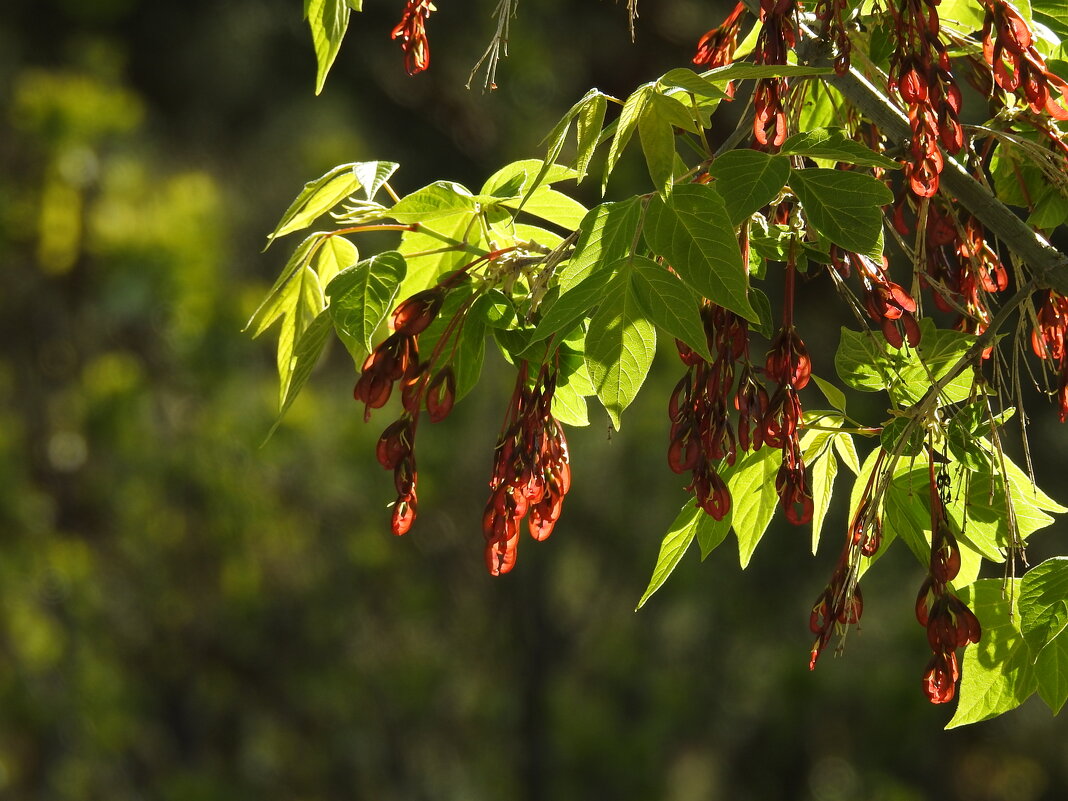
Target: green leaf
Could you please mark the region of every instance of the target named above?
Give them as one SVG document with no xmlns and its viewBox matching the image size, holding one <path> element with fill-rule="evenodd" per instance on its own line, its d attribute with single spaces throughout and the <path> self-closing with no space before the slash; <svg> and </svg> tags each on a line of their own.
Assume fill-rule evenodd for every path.
<svg viewBox="0 0 1068 801">
<path fill-rule="evenodd" d="M 875 152 L 859 142 L 853 140 L 840 128 L 820 128 L 802 132 L 789 137 L 782 145 L 780 153 L 784 155 L 796 155 L 847 163 L 862 166 L 872 166 L 887 169 L 899 169 L 901 165 L 894 160 Z"/>
<path fill-rule="evenodd" d="M 599 141 L 607 107 L 607 100 L 604 95 L 598 94 L 587 103 L 578 116 L 577 127 L 577 144 L 575 161 L 576 181 L 581 182 L 587 174 L 587 170 L 594 151 Z"/>
<path fill-rule="evenodd" d="M 718 547 L 726 538 L 731 531 L 733 516 L 730 510 L 721 520 L 717 520 L 702 511 L 697 525 L 697 537 L 701 552 L 702 561 L 706 559 L 714 549 Z"/>
<path fill-rule="evenodd" d="M 718 157 L 709 168 L 709 172 L 716 180 L 716 188 L 723 200 L 733 225 L 737 225 L 768 204 L 778 195 L 790 176 L 790 162 L 786 157 L 746 149 L 729 151 Z"/>
<path fill-rule="evenodd" d="M 896 417 L 883 427 L 880 438 L 882 448 L 890 453 L 896 453 L 904 457 L 912 457 L 920 455 L 923 450 L 924 440 L 924 432 L 922 426 L 913 424 L 912 418 L 906 417 Z M 901 438 L 907 433 L 907 442 L 900 443 Z"/>
<path fill-rule="evenodd" d="M 445 217 L 450 217 L 461 212 L 474 212 L 476 208 L 475 200 L 469 191 L 461 185 L 450 181 L 438 181 L 420 189 L 404 197 L 390 209 L 389 215 L 399 223 L 423 223 Z"/>
<path fill-rule="evenodd" d="M 833 73 L 833 67 L 818 67 L 795 65 L 758 65 L 741 62 L 736 63 L 704 72 L 702 76 L 715 83 L 720 84 L 734 80 L 742 80 L 777 77 L 809 77 Z"/>
<path fill-rule="evenodd" d="M 405 259 L 395 251 L 385 251 L 339 272 L 325 288 L 329 301 L 329 313 L 339 337 L 345 342 L 355 361 L 359 364 L 372 348 L 372 337 L 390 311 L 398 289 L 406 271 Z"/>
<path fill-rule="evenodd" d="M 815 382 L 821 391 L 834 408 L 844 414 L 846 411 L 846 401 L 844 393 L 831 383 L 813 374 L 811 377 Z"/>
<path fill-rule="evenodd" d="M 607 98 L 598 89 L 591 89 L 579 101 L 574 104 L 557 124 L 544 141 L 548 143 L 547 154 L 542 166 L 534 181 L 533 186 L 539 185 L 548 171 L 550 165 L 555 163 L 559 157 L 562 150 L 572 123 L 587 107 L 597 103 L 599 97 L 603 103 Z"/>
<path fill-rule="evenodd" d="M 844 383 L 856 389 L 868 391 L 888 391 L 895 403 L 908 406 L 922 398 L 934 381 L 941 379 L 960 359 L 974 342 L 974 335 L 952 330 L 937 329 L 929 318 L 920 319 L 921 342 L 916 349 L 906 348 L 896 349 L 889 345 L 882 336 L 869 331 L 856 332 L 843 328 L 839 347 L 835 357 L 836 370 Z M 970 396 L 972 379 L 970 371 L 964 371 L 945 387 L 940 398 L 940 405 L 964 401 Z"/>
<path fill-rule="evenodd" d="M 510 163 L 498 170 L 485 181 L 479 193 L 500 198 L 512 198 L 525 195 L 534 190 L 537 186 L 556 183 L 576 177 L 577 173 L 572 169 L 560 164 L 550 163 L 546 166 L 542 159 L 526 159 Z"/>
<path fill-rule="evenodd" d="M 900 372 L 909 361 L 905 350 L 888 349 L 883 338 L 868 330 L 856 332 L 842 326 L 839 346 L 835 355 L 835 368 L 840 379 L 847 385 L 855 389 L 866 391 L 883 391 L 899 382 Z"/>
<path fill-rule="evenodd" d="M 387 161 L 371 161 L 369 162 L 360 162 L 353 165 L 353 172 L 363 189 L 367 200 L 372 201 L 380 189 L 399 168 L 399 164 Z"/>
<path fill-rule="evenodd" d="M 587 402 L 582 394 L 571 384 L 557 385 L 553 396 L 551 409 L 554 417 L 565 425 L 580 427 L 589 425 Z"/>
<path fill-rule="evenodd" d="M 306 184 L 301 192 L 286 211 L 272 233 L 268 237 L 268 244 L 278 237 L 307 227 L 320 216 L 331 209 L 360 188 L 361 182 L 354 169 L 355 165 L 351 163 L 338 166 L 319 178 Z"/>
<path fill-rule="evenodd" d="M 404 298 L 435 285 L 443 275 L 450 273 L 470 262 L 474 256 L 471 250 L 482 246 L 482 228 L 478 224 L 478 213 L 473 208 L 436 218 L 430 226 L 421 225 L 418 230 L 404 232 L 397 250 L 406 258 L 407 272 L 399 294 Z M 459 241 L 464 241 L 468 247 L 462 248 L 447 248 L 441 239 L 427 232 L 430 228 L 438 234 Z"/>
<path fill-rule="evenodd" d="M 289 291 L 285 297 L 281 309 L 281 323 L 277 351 L 277 364 L 280 380 L 279 408 L 284 407 L 291 394 L 291 386 L 295 372 L 300 363 L 300 353 L 298 347 L 308 329 L 320 316 L 325 307 L 324 295 L 316 273 L 309 268 L 303 268 L 288 286 Z"/>
<path fill-rule="evenodd" d="M 1063 40 L 1068 39 L 1068 8 L 1059 0 L 1032 0 L 1032 6 L 1035 20 L 1043 23 Z"/>
<path fill-rule="evenodd" d="M 667 532 L 662 541 L 654 570 L 648 586 L 637 604 L 635 611 L 640 610 L 654 593 L 663 585 L 680 561 L 696 536 L 699 518 L 705 514 L 690 500 L 681 510 Z"/>
<path fill-rule="evenodd" d="M 1017 707 L 1038 689 L 1031 654 L 1015 622 L 1019 619 L 1011 600 L 1018 595 L 1018 586 L 1005 586 L 1003 579 L 983 579 L 962 590 L 960 596 L 978 617 L 982 628 L 982 638 L 978 644 L 969 644 L 965 649 L 962 662 L 962 676 L 956 713 L 947 725 L 948 729 L 988 719 Z M 1018 585 L 1019 580 L 1010 580 L 1010 585 Z"/>
<path fill-rule="evenodd" d="M 653 83 L 643 85 L 630 95 L 625 102 L 617 123 L 616 131 L 610 146 L 605 165 L 605 170 L 602 182 L 602 195 L 606 190 L 609 178 L 617 163 L 619 158 L 629 141 L 638 125 L 639 120 L 646 105 L 653 92 Z"/>
<path fill-rule="evenodd" d="M 288 298 L 293 292 L 292 281 L 301 271 L 306 269 L 320 242 L 329 235 L 323 233 L 315 233 L 303 240 L 290 257 L 268 294 L 253 314 L 243 330 L 255 338 L 259 336 L 284 314 Z"/>
<path fill-rule="evenodd" d="M 855 475 L 859 475 L 860 471 L 860 465 L 857 451 L 851 434 L 845 433 L 835 435 L 834 440 L 834 447 L 845 464 Z"/>
<path fill-rule="evenodd" d="M 620 430 L 620 415 L 635 397 L 647 375 L 655 353 L 656 329 L 646 318 L 629 280 L 621 280 L 618 275 L 611 283 L 597 311 L 591 319 L 586 338 L 586 364 L 598 398 L 608 413 L 614 427 Z"/>
<path fill-rule="evenodd" d="M 318 362 L 325 345 L 331 327 L 330 316 L 321 312 L 304 330 L 292 351 L 290 363 L 290 378 L 280 402 L 279 412 L 268 434 L 267 439 L 274 433 L 286 413 L 307 381 L 313 369 Z"/>
<path fill-rule="evenodd" d="M 747 270 L 743 263 L 733 225 L 721 198 L 712 188 L 704 185 L 692 184 L 678 187 L 666 201 L 653 196 L 648 207 L 644 232 L 647 243 L 656 254 L 665 258 L 684 281 L 704 297 L 735 312 L 753 322 L 760 322 L 747 297 Z"/>
<path fill-rule="evenodd" d="M 1038 693 L 1054 714 L 1058 714 L 1068 698 L 1068 634 L 1061 633 L 1042 649 L 1034 665 L 1034 670 L 1038 685 Z"/>
<path fill-rule="evenodd" d="M 682 341 L 708 362 L 714 361 L 708 348 L 707 339 L 700 313 L 700 299 L 694 291 L 684 284 L 664 267 L 649 259 L 636 256 L 630 262 L 630 276 L 636 296 L 641 307 L 651 321 L 670 335 Z"/>
<path fill-rule="evenodd" d="M 501 202 L 502 206 L 524 212 L 558 225 L 568 230 L 572 230 L 579 227 L 588 211 L 581 203 L 562 193 L 547 187 L 541 187 L 525 198 L 520 209 L 518 204 L 510 202 Z"/>
<path fill-rule="evenodd" d="M 1068 557 L 1056 557 L 1047 560 L 1029 570 L 1021 579 L 1018 603 L 1021 631 L 1033 653 L 1038 654 L 1048 643 L 1061 634 L 1068 625 Z"/>
<path fill-rule="evenodd" d="M 775 330 L 774 318 L 769 299 L 765 293 L 756 287 L 750 286 L 748 293 L 748 297 L 759 318 L 759 322 L 752 325 L 754 330 L 769 340 L 773 338 Z"/>
<path fill-rule="evenodd" d="M 612 284 L 610 280 L 615 271 L 615 265 L 607 270 L 602 270 L 590 275 L 580 283 L 560 295 L 547 309 L 543 310 L 542 315 L 531 338 L 531 343 L 540 341 L 558 333 L 567 333 L 575 327 L 601 303 Z"/>
<path fill-rule="evenodd" d="M 781 464 L 782 451 L 765 446 L 759 450 L 745 454 L 738 460 L 728 481 L 732 499 L 732 518 L 734 531 L 738 541 L 740 564 L 743 569 L 747 567 L 773 516 L 778 503 L 778 496 L 775 489 L 775 478 Z"/>
<path fill-rule="evenodd" d="M 727 93 L 714 83 L 691 69 L 685 68 L 678 68 L 669 71 L 656 82 L 662 87 L 669 88 L 679 88 L 690 94 L 701 97 L 719 100 L 727 98 Z"/>
<path fill-rule="evenodd" d="M 882 217 L 881 207 L 894 201 L 892 192 L 882 183 L 871 176 L 854 171 L 815 168 L 791 171 L 790 185 L 801 202 L 808 220 L 814 228 L 834 243 L 849 251 L 866 255 L 875 259 L 881 258 L 883 248 Z"/>
<path fill-rule="evenodd" d="M 812 466 L 812 487 L 813 507 L 811 548 L 813 555 L 817 553 L 823 523 L 830 504 L 833 487 L 833 483 L 838 471 L 838 464 L 832 451 L 828 450 L 823 457 L 817 460 Z"/>
<path fill-rule="evenodd" d="M 305 0 L 305 15 L 310 27 L 317 60 L 316 95 L 321 93 L 327 75 L 336 57 L 348 25 L 351 6 L 346 0 Z"/>
<path fill-rule="evenodd" d="M 562 291 L 566 291 L 584 280 L 591 274 L 628 255 L 637 235 L 642 209 L 639 197 L 632 197 L 625 201 L 602 204 L 591 209 L 580 223 L 580 234 L 571 258 L 558 272 L 559 285 Z"/>
<path fill-rule="evenodd" d="M 657 101 L 679 103 L 654 92 L 643 108 L 638 119 L 638 132 L 649 175 L 654 187 L 661 197 L 668 197 L 673 186 L 675 154 L 674 134 L 672 124 L 661 115 Z"/>
</svg>

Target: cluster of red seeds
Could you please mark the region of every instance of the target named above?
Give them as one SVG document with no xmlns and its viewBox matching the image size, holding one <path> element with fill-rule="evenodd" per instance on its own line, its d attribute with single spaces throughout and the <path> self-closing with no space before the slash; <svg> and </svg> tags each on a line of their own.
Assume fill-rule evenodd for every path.
<svg viewBox="0 0 1068 801">
<path fill-rule="evenodd" d="M 758 36 L 754 52 L 754 63 L 764 65 L 786 65 L 788 51 L 795 46 L 798 5 L 797 0 L 761 0 L 760 7 L 761 30 Z M 778 148 L 787 138 L 787 118 L 784 102 L 789 86 L 788 79 L 781 77 L 759 79 L 755 84 L 753 100 L 755 110 L 754 127 L 754 138 L 760 145 Z"/>
<path fill-rule="evenodd" d="M 549 537 L 560 515 L 564 498 L 570 488 L 571 476 L 566 439 L 561 425 L 550 412 L 556 384 L 556 373 L 543 365 L 532 388 L 527 386 L 527 365 L 523 363 L 506 416 L 503 432 L 498 440 L 490 483 L 491 493 L 483 517 L 486 565 L 491 574 L 497 576 L 509 572 L 515 564 L 521 523 L 528 516 L 528 531 L 534 539 L 540 541 Z"/>
<path fill-rule="evenodd" d="M 1034 46 L 1030 28 L 1014 8 L 1002 0 L 985 0 L 987 10 L 983 30 L 983 56 L 988 66 L 992 68 L 993 78 L 999 88 L 1007 92 L 1014 93 L 1025 101 L 1036 114 L 1046 113 L 1058 120 L 1068 120 L 1068 109 L 1063 102 L 1068 95 L 1068 82 L 1048 70 L 1044 60 Z"/>
<path fill-rule="evenodd" d="M 705 33 L 698 42 L 696 53 L 692 60 L 695 65 L 706 67 L 710 69 L 726 66 L 732 63 L 741 23 L 747 9 L 743 2 L 739 2 L 734 9 L 721 24 Z M 731 98 L 734 94 L 734 83 L 729 81 L 725 90 Z"/>
<path fill-rule="evenodd" d="M 939 141 L 949 153 L 959 153 L 964 143 L 963 132 L 958 117 L 962 103 L 962 94 L 951 73 L 949 56 L 945 45 L 939 38 L 938 0 L 900 0 L 890 6 L 895 25 L 896 47 L 891 57 L 888 84 L 889 91 L 897 93 L 906 107 L 911 129 L 910 158 L 905 164 L 905 174 L 912 192 L 919 197 L 931 197 L 937 192 L 944 159 L 939 147 Z"/>
<path fill-rule="evenodd" d="M 813 499 L 800 444 L 799 426 L 802 420 L 802 408 L 798 394 L 809 382 L 811 374 L 811 360 L 804 344 L 793 325 L 793 304 L 796 267 L 792 255 L 787 265 L 784 309 L 782 326 L 772 339 L 765 363 L 765 375 L 778 386 L 770 400 L 763 424 L 763 437 L 766 444 L 783 451 L 783 459 L 776 478 L 776 490 L 785 515 L 790 522 L 800 525 L 810 522 L 813 511 Z"/>
<path fill-rule="evenodd" d="M 818 636 L 810 653 L 809 669 L 814 669 L 817 660 L 835 632 L 841 630 L 846 626 L 858 624 L 863 612 L 863 597 L 857 582 L 857 570 L 860 557 L 872 557 L 878 550 L 882 541 L 882 521 L 875 515 L 868 521 L 870 502 L 866 498 L 859 506 L 848 530 L 846 541 L 829 584 L 816 600 L 810 615 L 810 631 Z M 878 469 L 872 472 L 873 480 Z"/>
<path fill-rule="evenodd" d="M 917 307 L 915 300 L 903 287 L 887 278 L 888 261 L 884 255 L 880 264 L 861 254 L 849 253 L 833 246 L 831 253 L 831 264 L 846 279 L 854 268 L 861 280 L 863 292 L 863 305 L 870 318 L 879 325 L 887 342 L 895 348 L 901 348 L 906 340 L 912 348 L 919 344 L 921 337 L 919 326 L 915 318 Z"/>
<path fill-rule="evenodd" d="M 1037 356 L 1052 363 L 1058 374 L 1057 397 L 1061 422 L 1068 422 L 1068 298 L 1050 290 L 1038 310 L 1036 318 L 1037 325 L 1032 332 L 1032 349 Z"/>
<path fill-rule="evenodd" d="M 383 407 L 391 395 L 395 383 L 400 382 L 404 412 L 401 417 L 386 428 L 379 440 L 376 451 L 377 460 L 385 468 L 394 471 L 394 482 L 398 496 L 393 508 L 392 530 L 397 536 L 407 533 L 415 519 L 417 511 L 417 472 L 414 448 L 418 416 L 424 403 L 432 423 L 444 419 L 452 409 L 455 393 L 455 378 L 451 367 L 447 365 L 437 371 L 428 383 L 431 361 L 420 361 L 418 339 L 439 314 L 446 293 L 443 285 L 414 294 L 395 309 L 392 319 L 393 332 L 365 360 L 361 375 L 355 386 L 354 397 L 365 404 L 365 420 L 370 418 L 371 409 Z"/>
<path fill-rule="evenodd" d="M 681 359 L 688 369 L 673 391 L 669 401 L 669 416 L 671 424 L 668 464 L 675 473 L 692 472 L 692 480 L 687 489 L 694 493 L 698 506 L 715 519 L 722 519 L 731 509 L 730 491 L 715 467 L 723 461 L 732 466 L 735 462 L 738 442 L 728 416 L 728 404 L 734 384 L 735 363 L 743 359 L 742 378 L 733 402 L 740 411 L 739 436 L 743 450 L 760 448 L 762 437 L 758 426 L 750 439 L 749 430 L 754 413 L 761 414 L 768 400 L 766 391 L 753 379 L 748 357 L 748 323 L 732 312 L 714 304 L 708 304 L 701 308 L 708 348 L 717 355 L 710 364 L 682 342 L 675 341 Z"/>
<path fill-rule="evenodd" d="M 949 477 L 944 471 L 935 476 L 933 456 L 930 461 L 932 534 L 929 572 L 918 593 L 915 610 L 918 622 L 925 627 L 932 654 L 923 674 L 923 689 L 931 703 L 944 703 L 953 699 L 959 671 L 956 649 L 971 643 L 978 643 L 981 636 L 980 623 L 972 611 L 946 587 L 960 571 L 961 560 L 959 548 L 949 526 L 945 510 L 944 493 L 948 490 Z"/>
<path fill-rule="evenodd" d="M 814 13 L 816 17 L 822 23 L 820 36 L 828 41 L 833 41 L 835 51 L 834 66 L 837 74 L 842 75 L 848 71 L 850 63 L 851 43 L 845 23 L 845 17 L 849 10 L 849 0 L 817 0 Z"/>
<path fill-rule="evenodd" d="M 436 8 L 430 0 L 407 0 L 401 19 L 391 32 L 391 39 L 401 38 L 401 47 L 405 56 L 405 67 L 408 75 L 414 75 L 427 69 L 430 63 L 430 51 L 425 29 L 426 22 L 429 16 Z"/>
</svg>

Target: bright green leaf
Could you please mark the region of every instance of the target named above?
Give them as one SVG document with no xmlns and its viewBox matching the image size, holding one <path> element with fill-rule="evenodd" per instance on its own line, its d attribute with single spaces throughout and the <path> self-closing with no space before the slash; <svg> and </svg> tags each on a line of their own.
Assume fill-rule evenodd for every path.
<svg viewBox="0 0 1068 801">
<path fill-rule="evenodd" d="M 828 450 L 823 457 L 817 460 L 812 466 L 812 489 L 813 507 L 811 549 L 813 554 L 817 553 L 823 523 L 830 504 L 833 487 L 833 483 L 838 471 L 838 464 L 832 451 Z"/>
<path fill-rule="evenodd" d="M 892 192 L 881 182 L 870 176 L 855 171 L 814 168 L 791 171 L 790 185 L 800 201 L 810 224 L 831 241 L 848 251 L 863 254 L 875 259 L 881 258 L 883 247 L 883 217 L 881 207 L 894 201 Z"/>
<path fill-rule="evenodd" d="M 466 188 L 459 184 L 449 181 L 438 181 L 416 191 L 403 198 L 391 208 L 389 213 L 391 217 L 401 223 L 423 223 L 455 215 L 461 212 L 474 212 L 476 207 L 474 198 Z"/>
<path fill-rule="evenodd" d="M 653 196 L 648 208 L 644 230 L 646 240 L 653 251 L 666 259 L 683 281 L 706 298 L 735 312 L 753 322 L 760 322 L 747 297 L 747 272 L 742 260 L 733 225 L 721 198 L 711 187 L 695 184 L 677 187 L 666 201 Z"/>
<path fill-rule="evenodd" d="M 728 480 L 732 501 L 732 520 L 739 547 L 740 564 L 743 569 L 747 567 L 775 512 L 779 500 L 775 488 L 775 477 L 782 461 L 782 450 L 764 447 L 756 451 L 747 453 L 739 458 Z"/>
<path fill-rule="evenodd" d="M 353 171 L 363 189 L 368 201 L 373 201 L 376 194 L 395 172 L 400 167 L 397 163 L 385 161 L 373 161 L 369 162 L 360 162 L 353 165 Z"/>
<path fill-rule="evenodd" d="M 607 100 L 604 95 L 598 94 L 583 108 L 578 117 L 577 126 L 577 144 L 575 162 L 575 170 L 577 174 L 576 182 L 581 182 L 586 175 L 588 167 L 594 151 L 599 141 L 607 109 Z"/>
<path fill-rule="evenodd" d="M 681 340 L 708 362 L 713 360 L 708 348 L 707 339 L 700 313 L 700 299 L 694 291 L 684 284 L 664 267 L 644 257 L 634 257 L 630 263 L 630 280 L 639 303 L 651 321 L 670 335 Z"/>
<path fill-rule="evenodd" d="M 326 77 L 336 57 L 348 25 L 351 6 L 346 0 L 305 0 L 305 15 L 310 27 L 317 60 L 316 95 L 320 94 L 325 83 Z"/>
<path fill-rule="evenodd" d="M 640 610 L 648 600 L 665 582 L 687 551 L 696 535 L 698 523 L 703 511 L 699 510 L 691 499 L 679 512 L 662 541 L 653 574 L 648 586 L 637 605 L 635 611 Z"/>
<path fill-rule="evenodd" d="M 1011 603 L 1019 591 L 1018 586 L 1005 586 L 1003 579 L 983 579 L 962 590 L 960 596 L 978 617 L 982 628 L 982 636 L 979 644 L 970 644 L 965 648 L 961 669 L 962 676 L 956 713 L 947 725 L 947 729 L 988 719 L 1017 707 L 1038 689 L 1031 654 L 1015 622 L 1019 619 Z M 1018 585 L 1019 580 L 1011 580 L 1011 584 Z"/>
<path fill-rule="evenodd" d="M 597 395 L 616 429 L 620 429 L 620 415 L 635 397 L 647 375 L 655 353 L 656 329 L 646 318 L 629 280 L 621 280 L 618 275 L 612 282 L 596 313 L 591 318 L 586 338 L 586 364 Z"/>
<path fill-rule="evenodd" d="M 1068 634 L 1061 633 L 1043 648 L 1035 661 L 1034 670 L 1038 685 L 1038 693 L 1056 716 L 1068 699 Z"/>
<path fill-rule="evenodd" d="M 716 180 L 716 188 L 726 207 L 732 223 L 737 226 L 757 211 L 770 203 L 780 192 L 790 176 L 790 161 L 782 156 L 769 154 L 749 149 L 740 149 L 727 152 L 717 158 L 709 168 L 709 172 Z"/>
<path fill-rule="evenodd" d="M 658 104 L 654 101 L 675 102 L 660 95 L 652 94 L 638 118 L 638 132 L 649 175 L 654 187 L 661 197 L 668 197 L 673 186 L 675 153 L 674 134 L 672 124 L 664 119 L 658 112 Z"/>
<path fill-rule="evenodd" d="M 602 195 L 606 191 L 608 180 L 617 163 L 619 158 L 629 141 L 638 125 L 639 120 L 653 90 L 653 84 L 644 84 L 628 97 L 621 112 L 606 160 L 604 176 L 602 180 Z"/>
<path fill-rule="evenodd" d="M 1047 560 L 1029 570 L 1021 579 L 1018 603 L 1021 632 L 1035 655 L 1068 626 L 1068 557 L 1056 557 Z"/>
<path fill-rule="evenodd" d="M 637 233 L 642 211 L 641 202 L 637 196 L 624 201 L 602 204 L 591 209 L 580 223 L 580 234 L 571 257 L 558 272 L 559 285 L 562 291 L 567 291 L 594 273 L 630 254 Z"/>
<path fill-rule="evenodd" d="M 811 377 L 824 395 L 834 408 L 842 413 L 846 413 L 846 401 L 844 393 L 831 383 L 813 374 Z"/>
<path fill-rule="evenodd" d="M 842 129 L 832 128 L 821 128 L 803 131 L 788 138 L 782 145 L 780 153 L 784 155 L 796 155 L 849 163 L 860 166 L 873 166 L 885 169 L 899 169 L 901 165 L 896 161 L 873 151 L 866 146 L 848 137 Z"/>
<path fill-rule="evenodd" d="M 326 295 L 330 298 L 329 313 L 338 334 L 359 364 L 372 348 L 372 337 L 390 311 L 399 286 L 406 272 L 406 265 L 403 257 L 395 251 L 385 251 L 342 271 L 326 286 Z"/>
<path fill-rule="evenodd" d="M 269 243 L 280 236 L 308 227 L 320 216 L 336 206 L 343 200 L 360 188 L 361 182 L 354 169 L 356 165 L 351 163 L 338 166 L 319 178 L 306 184 L 303 189 L 284 214 L 272 233 L 268 237 Z"/>
</svg>

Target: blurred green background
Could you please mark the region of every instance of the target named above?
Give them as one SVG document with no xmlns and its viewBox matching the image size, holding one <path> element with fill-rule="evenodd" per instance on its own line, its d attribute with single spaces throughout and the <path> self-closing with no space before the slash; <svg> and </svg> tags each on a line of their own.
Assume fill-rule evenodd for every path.
<svg viewBox="0 0 1068 801">
<path fill-rule="evenodd" d="M 629 42 L 623 5 L 599 0 L 524 0 L 493 95 L 462 88 L 490 36 L 495 0 L 441 1 L 429 25 L 433 63 L 429 73 L 409 79 L 389 34 L 403 3 L 366 0 L 321 97 L 313 97 L 314 60 L 299 1 L 4 0 L 0 22 L 0 798 L 201 801 L 257 799 L 493 800 L 642 799 L 1005 799 L 1062 799 L 1068 784 L 1068 724 L 1035 701 L 991 723 L 943 733 L 950 711 L 928 705 L 919 688 L 929 649 L 911 608 L 923 570 L 899 547 L 865 580 L 866 618 L 841 660 L 827 655 L 810 675 L 807 612 L 832 571 L 845 512 L 835 505 L 819 556 L 808 555 L 809 532 L 776 523 L 744 574 L 729 540 L 703 564 L 691 553 L 664 589 L 637 615 L 632 611 L 653 566 L 662 533 L 686 496 L 666 465 L 666 397 L 681 368 L 666 350 L 620 432 L 608 439 L 606 418 L 570 434 L 575 483 L 556 533 L 546 544 L 523 543 L 516 572 L 498 581 L 484 575 L 480 526 L 493 443 L 512 381 L 499 358 L 489 362 L 483 384 L 446 422 L 421 434 L 421 517 L 409 537 L 388 534 L 391 477 L 374 462 L 373 448 L 388 413 L 365 425 L 351 397 L 354 370 L 342 348 L 334 346 L 275 436 L 261 448 L 277 402 L 272 341 L 251 342 L 239 331 L 286 259 L 288 242 L 261 254 L 264 237 L 304 182 L 342 161 L 398 160 L 400 192 L 444 177 L 475 186 L 505 161 L 533 156 L 554 121 L 591 85 L 618 95 L 688 60 L 697 37 L 724 16 L 725 4 L 690 0 L 643 1 L 636 45 Z M 801 325 L 819 373 L 829 376 L 839 320 L 821 306 L 829 287 L 815 280 L 802 290 Z M 1040 481 L 1059 501 L 1068 498 L 1055 415 L 1040 404 L 1031 433 L 1041 446 Z M 614 189 L 643 188 L 641 162 L 631 159 Z M 1031 551 L 1036 562 L 1065 531 L 1061 521 Z"/>
</svg>

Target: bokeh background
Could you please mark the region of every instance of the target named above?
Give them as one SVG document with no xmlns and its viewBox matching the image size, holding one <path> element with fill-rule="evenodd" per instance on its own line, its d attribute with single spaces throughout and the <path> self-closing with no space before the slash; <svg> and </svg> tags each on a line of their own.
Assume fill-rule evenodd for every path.
<svg viewBox="0 0 1068 801">
<path fill-rule="evenodd" d="M 570 435 L 575 484 L 556 534 L 545 544 L 523 543 L 516 572 L 498 581 L 483 573 L 479 524 L 494 441 L 511 381 L 500 359 L 490 359 L 482 386 L 444 423 L 421 434 L 421 517 L 411 535 L 397 540 L 387 532 L 391 478 L 374 463 L 373 446 L 389 415 L 365 425 L 351 397 L 354 369 L 341 347 L 332 349 L 274 437 L 263 446 L 277 396 L 272 341 L 249 341 L 240 329 L 286 259 L 287 242 L 261 254 L 264 237 L 304 182 L 347 160 L 396 159 L 401 192 L 444 177 L 475 186 L 505 161 L 533 156 L 555 120 L 591 85 L 618 95 L 688 60 L 697 37 L 725 15 L 723 3 L 671 0 L 641 3 L 637 43 L 629 42 L 623 5 L 600 0 L 522 1 L 494 94 L 463 88 L 492 31 L 495 0 L 441 1 L 430 23 L 432 69 L 413 80 L 389 34 L 403 3 L 372 0 L 354 20 L 324 94 L 314 98 L 314 59 L 299 0 L 3 0 L 0 24 L 0 798 L 200 801 L 373 799 L 377 801 L 630 799 L 1005 800 L 1063 799 L 1068 785 L 1068 718 L 1053 719 L 1037 699 L 997 721 L 944 733 L 951 710 L 930 706 L 918 688 L 929 650 L 911 608 L 923 570 L 898 547 L 865 579 L 866 617 L 843 655 L 808 673 L 808 609 L 832 570 L 845 511 L 835 504 L 820 555 L 808 554 L 808 532 L 775 523 L 745 573 L 730 539 L 702 564 L 693 552 L 649 605 L 635 615 L 663 533 L 686 496 L 665 464 L 666 398 L 680 368 L 666 350 L 620 432 L 609 438 L 604 416 Z M 818 372 L 829 376 L 839 320 L 823 303 L 829 287 L 815 280 L 802 289 L 800 318 Z M 1068 498 L 1062 459 L 1066 433 L 1041 401 L 1033 410 L 1040 482 L 1061 502 Z M 1037 535 L 1031 561 L 1064 549 L 1065 522 Z M 641 162 L 625 159 L 613 191 L 644 190 Z M 878 417 L 878 401 L 850 395 L 850 402 Z"/>
</svg>

